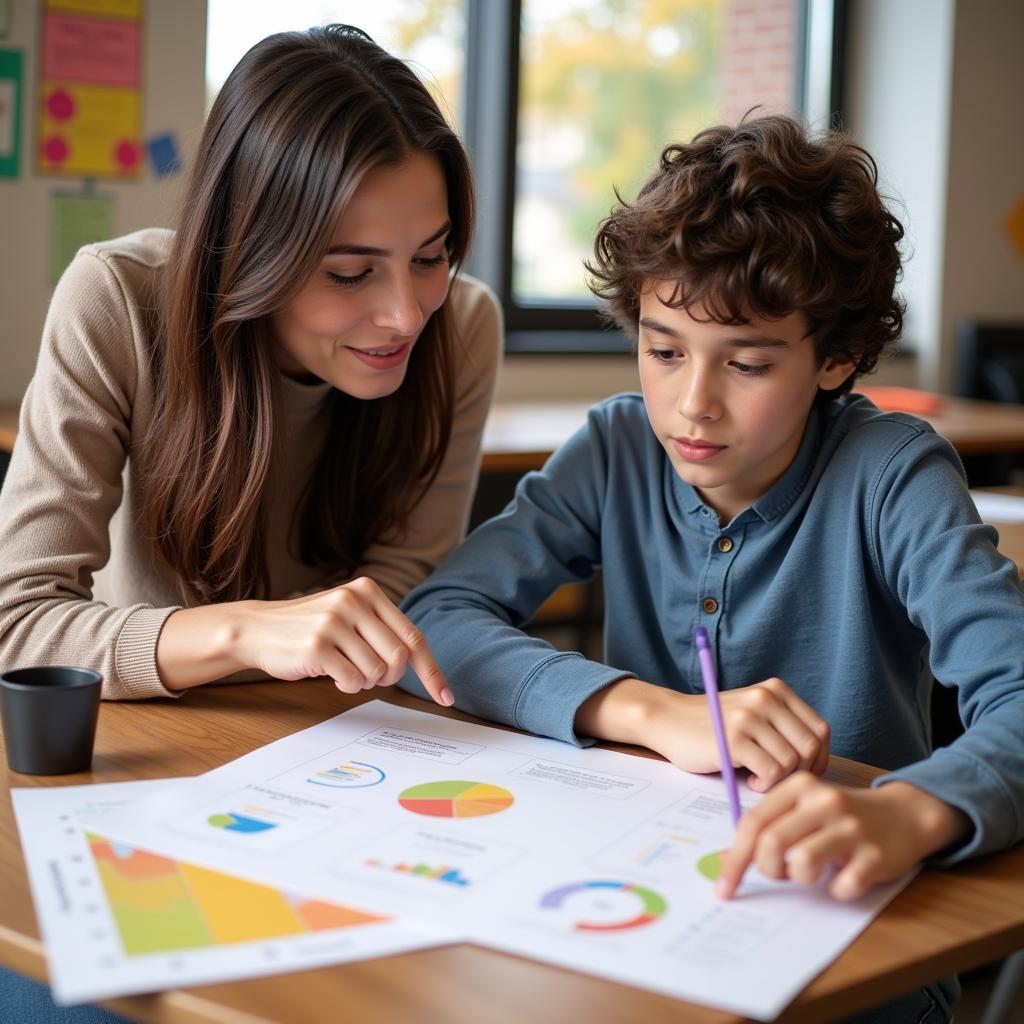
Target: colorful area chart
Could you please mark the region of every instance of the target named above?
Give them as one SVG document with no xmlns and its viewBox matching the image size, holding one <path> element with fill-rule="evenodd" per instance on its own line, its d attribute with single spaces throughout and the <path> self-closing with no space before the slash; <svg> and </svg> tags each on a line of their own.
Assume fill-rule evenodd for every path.
<svg viewBox="0 0 1024 1024">
<path fill-rule="evenodd" d="M 635 897 L 639 904 L 639 913 L 616 921 L 603 922 L 583 920 L 576 921 L 573 927 L 575 931 L 618 931 L 636 928 L 652 923 L 664 914 L 668 905 L 661 895 L 650 889 L 626 882 L 598 880 L 572 883 L 546 893 L 540 901 L 541 909 L 557 909 L 576 897 L 600 895 L 601 890 L 619 893 L 628 893 Z"/>
<path fill-rule="evenodd" d="M 387 919 L 334 904 L 306 898 L 119 844 L 92 833 L 86 837 L 127 956 L 175 951 L 255 941 L 362 925 Z"/>
<path fill-rule="evenodd" d="M 399 803 L 405 809 L 418 814 L 437 817 L 462 818 L 486 816 L 506 810 L 514 803 L 514 794 L 501 787 L 481 782 L 452 780 L 427 783 L 408 788 L 399 794 Z"/>
</svg>

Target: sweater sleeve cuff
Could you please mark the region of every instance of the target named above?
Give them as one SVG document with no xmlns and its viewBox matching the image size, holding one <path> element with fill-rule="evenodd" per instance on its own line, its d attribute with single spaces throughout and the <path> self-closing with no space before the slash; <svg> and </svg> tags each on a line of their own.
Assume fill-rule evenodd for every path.
<svg viewBox="0 0 1024 1024">
<path fill-rule="evenodd" d="M 941 851 L 928 860 L 929 865 L 946 867 L 976 856 L 1004 849 L 1013 843 L 1019 827 L 1014 802 L 1001 781 L 982 761 L 951 750 L 938 750 L 929 758 L 879 777 L 873 781 L 872 788 L 894 781 L 901 781 L 916 787 L 964 813 L 973 824 L 973 831 L 964 842 Z"/>
<path fill-rule="evenodd" d="M 156 649 L 159 636 L 165 621 L 171 614 L 179 609 L 175 607 L 155 609 L 143 606 L 130 614 L 122 627 L 117 639 L 114 658 L 115 678 L 107 681 L 104 687 L 104 698 L 109 699 L 140 699 L 156 697 L 180 697 L 183 691 L 170 691 L 161 682 L 156 663 Z"/>
<path fill-rule="evenodd" d="M 616 681 L 630 677 L 631 673 L 587 660 L 581 654 L 565 652 L 556 654 L 540 663 L 524 683 L 516 702 L 514 714 L 516 726 L 529 732 L 554 738 L 580 746 L 590 746 L 596 741 L 592 738 L 578 736 L 574 729 L 575 716 L 579 708 L 590 696 Z"/>
</svg>

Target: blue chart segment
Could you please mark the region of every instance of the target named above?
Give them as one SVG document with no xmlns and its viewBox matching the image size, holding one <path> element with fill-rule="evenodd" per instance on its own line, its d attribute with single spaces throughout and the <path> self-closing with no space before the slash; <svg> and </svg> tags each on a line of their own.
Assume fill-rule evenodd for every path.
<svg viewBox="0 0 1024 1024">
<path fill-rule="evenodd" d="M 602 932 L 627 930 L 650 924 L 662 916 L 668 907 L 665 899 L 653 890 L 627 882 L 595 880 L 572 883 L 550 891 L 543 896 L 540 902 L 541 909 L 559 909 L 564 906 L 569 907 L 575 902 L 579 903 L 580 917 L 573 925 L 574 930 L 581 931 Z M 588 912 L 603 895 L 628 894 L 635 898 L 636 910 L 616 920 L 588 920 Z"/>
<path fill-rule="evenodd" d="M 208 824 L 214 827 L 240 833 L 260 833 L 276 828 L 277 824 L 237 813 L 236 812 L 211 815 L 207 820 Z"/>
<path fill-rule="evenodd" d="M 350 761 L 337 766 L 322 770 L 309 777 L 307 781 L 312 784 L 336 788 L 363 788 L 373 786 L 383 782 L 386 777 L 384 771 L 376 766 L 360 762 Z"/>
</svg>

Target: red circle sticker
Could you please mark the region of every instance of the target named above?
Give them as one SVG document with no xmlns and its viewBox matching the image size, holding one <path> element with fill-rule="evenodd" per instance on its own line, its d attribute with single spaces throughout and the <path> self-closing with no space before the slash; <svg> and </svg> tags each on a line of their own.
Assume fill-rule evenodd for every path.
<svg viewBox="0 0 1024 1024">
<path fill-rule="evenodd" d="M 71 119 L 75 112 L 75 102 L 71 95 L 59 88 L 48 96 L 46 102 L 47 113 L 55 120 L 64 121 Z"/>
<path fill-rule="evenodd" d="M 115 145 L 114 152 L 114 159 L 121 169 L 132 169 L 139 163 L 139 148 L 136 143 L 128 140 L 122 140 Z"/>
<path fill-rule="evenodd" d="M 43 156 L 48 163 L 58 164 L 63 163 L 67 158 L 70 152 L 70 149 L 65 139 L 59 136 L 51 136 L 44 141 L 42 145 L 42 152 Z"/>
</svg>

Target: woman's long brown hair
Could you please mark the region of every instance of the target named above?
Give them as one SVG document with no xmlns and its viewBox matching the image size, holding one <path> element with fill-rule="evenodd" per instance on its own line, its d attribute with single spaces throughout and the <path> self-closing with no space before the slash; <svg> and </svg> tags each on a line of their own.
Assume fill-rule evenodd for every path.
<svg viewBox="0 0 1024 1024">
<path fill-rule="evenodd" d="M 399 164 L 414 150 L 436 155 L 445 175 L 452 228 L 447 241 L 449 263 L 457 271 L 469 245 L 474 211 L 471 175 L 464 149 L 417 76 L 355 28 L 331 26 L 268 37 L 251 49 L 231 73 L 208 115 L 166 275 L 163 332 L 152 352 L 158 388 L 158 411 L 147 452 L 145 518 L 162 557 L 179 578 L 186 602 L 203 603 L 267 596 L 269 584 L 264 537 L 263 498 L 271 463 L 276 371 L 269 317 L 287 304 L 319 266 L 340 214 L 367 171 Z M 300 555 L 305 563 L 341 573 L 354 571 L 371 542 L 396 538 L 440 468 L 450 437 L 454 403 L 454 338 L 446 301 L 422 330 L 402 386 L 392 396 L 365 402 L 332 390 L 330 433 L 300 508 Z"/>
</svg>

